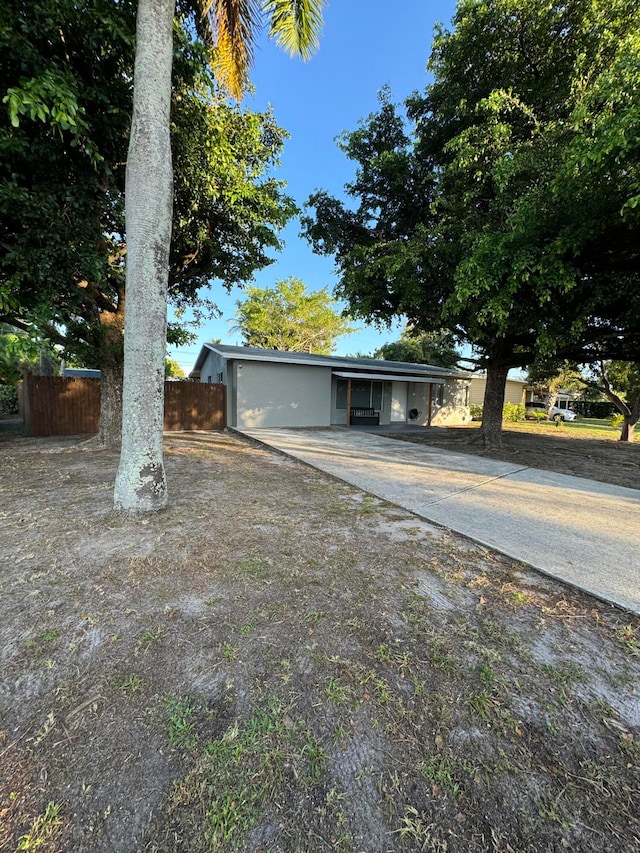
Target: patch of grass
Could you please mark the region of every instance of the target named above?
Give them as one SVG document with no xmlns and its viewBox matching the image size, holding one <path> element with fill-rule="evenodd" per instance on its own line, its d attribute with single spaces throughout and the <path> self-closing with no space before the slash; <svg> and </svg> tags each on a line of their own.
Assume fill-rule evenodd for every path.
<svg viewBox="0 0 640 853">
<path fill-rule="evenodd" d="M 470 709 L 480 716 L 483 720 L 488 721 L 492 710 L 493 701 L 489 691 L 485 689 L 479 693 L 470 695 L 467 699 L 466 703 Z"/>
<path fill-rule="evenodd" d="M 389 704 L 393 698 L 393 693 L 387 682 L 381 678 L 377 678 L 373 683 L 374 694 L 379 704 Z"/>
<path fill-rule="evenodd" d="M 327 755 L 324 749 L 309 738 L 302 748 L 301 755 L 307 759 L 308 763 L 308 776 L 310 781 L 314 783 L 318 781 L 321 777 L 327 760 Z"/>
<path fill-rule="evenodd" d="M 619 741 L 619 746 L 620 750 L 628 760 L 628 768 L 635 766 L 636 768 L 640 768 L 640 741 L 629 734 L 624 734 Z"/>
<path fill-rule="evenodd" d="M 464 648 L 480 656 L 489 664 L 498 665 L 502 660 L 502 655 L 497 651 L 473 640 L 468 640 L 463 642 Z"/>
<path fill-rule="evenodd" d="M 324 611 L 309 611 L 305 616 L 305 621 L 312 625 L 316 625 L 324 619 L 326 615 Z"/>
<path fill-rule="evenodd" d="M 165 700 L 165 710 L 167 714 L 168 734 L 168 744 L 169 749 L 182 748 L 191 751 L 197 747 L 197 736 L 195 732 L 196 719 L 200 709 L 194 698 L 186 697 L 178 700 L 172 698 Z"/>
<path fill-rule="evenodd" d="M 382 643 L 376 649 L 374 654 L 376 659 L 382 662 L 388 663 L 391 659 L 391 650 L 388 644 Z"/>
<path fill-rule="evenodd" d="M 528 593 L 518 590 L 509 590 L 504 592 L 504 595 L 507 601 L 516 606 L 522 606 L 528 604 L 532 598 Z"/>
<path fill-rule="evenodd" d="M 619 645 L 628 653 L 636 656 L 640 655 L 640 638 L 637 631 L 631 625 L 628 625 L 617 628 L 616 632 L 616 638 Z"/>
<path fill-rule="evenodd" d="M 402 652 L 394 648 L 388 644 L 382 643 L 377 648 L 374 653 L 375 658 L 379 661 L 386 664 L 398 666 L 402 672 L 411 665 L 411 655 L 407 652 Z"/>
<path fill-rule="evenodd" d="M 435 823 L 429 822 L 427 818 L 412 806 L 406 806 L 400 828 L 396 831 L 400 838 L 411 842 L 411 849 L 418 851 L 430 851 L 430 853 L 446 853 L 449 849 L 447 841 L 439 837 L 441 832 Z"/>
<path fill-rule="evenodd" d="M 221 737 L 207 744 L 197 766 L 175 789 L 168 805 L 178 823 L 185 813 L 181 806 L 188 803 L 188 812 L 201 815 L 202 824 L 195 832 L 205 838 L 210 850 L 223 850 L 227 853 L 246 849 L 246 836 L 259 822 L 265 808 L 277 798 L 276 793 L 291 775 L 302 786 L 314 784 L 321 776 L 326 759 L 323 749 L 315 743 L 303 723 L 293 720 L 289 713 L 291 709 L 275 697 L 269 701 L 266 709 L 259 710 L 243 723 L 235 721 Z"/>
<path fill-rule="evenodd" d="M 58 629 L 49 629 L 40 632 L 26 640 L 25 647 L 32 657 L 41 657 L 49 654 L 54 649 L 61 633 Z"/>
<path fill-rule="evenodd" d="M 341 683 L 340 679 L 332 678 L 327 681 L 327 682 L 324 688 L 324 694 L 329 701 L 335 704 L 342 704 L 347 702 L 350 698 L 351 692 L 348 686 Z"/>
<path fill-rule="evenodd" d="M 140 691 L 142 687 L 142 678 L 136 674 L 119 680 L 118 686 L 123 693 L 130 694 L 134 694 Z"/>
<path fill-rule="evenodd" d="M 244 560 L 240 565 L 240 570 L 244 573 L 255 578 L 263 578 L 267 577 L 271 569 L 271 561 L 266 559 L 259 559 L 255 558 Z"/>
<path fill-rule="evenodd" d="M 222 646 L 221 652 L 223 658 L 226 662 L 230 663 L 236 660 L 238 656 L 238 652 L 236 648 L 231 644 L 229 642 L 225 642 Z"/>
<path fill-rule="evenodd" d="M 29 853 L 44 850 L 54 843 L 55 839 L 63 825 L 63 821 L 60 815 L 61 805 L 51 801 L 47 805 L 44 813 L 35 818 L 28 832 L 18 840 L 17 851 L 25 851 Z"/>
<path fill-rule="evenodd" d="M 584 683 L 588 680 L 587 675 L 584 670 L 578 663 L 570 661 L 562 661 L 554 665 L 552 664 L 543 664 L 542 668 L 551 682 L 562 686 L 566 686 L 576 683 Z"/>
<path fill-rule="evenodd" d="M 482 684 L 488 688 L 494 686 L 497 680 L 497 677 L 492 667 L 488 663 L 484 663 L 476 667 L 476 671 Z"/>
<path fill-rule="evenodd" d="M 422 762 L 420 770 L 425 779 L 445 790 L 453 794 L 454 796 L 460 794 L 460 785 L 456 780 L 456 776 L 461 774 L 470 775 L 473 769 L 468 765 L 460 765 L 453 759 L 449 757 L 438 755 L 433 755 Z"/>
<path fill-rule="evenodd" d="M 575 823 L 570 820 L 563 807 L 560 801 L 563 792 L 553 800 L 547 799 L 542 802 L 539 809 L 540 816 L 550 821 L 558 824 L 565 831 L 572 829 Z"/>
<path fill-rule="evenodd" d="M 379 499 L 374 498 L 368 495 L 365 495 L 360 506 L 355 510 L 360 514 L 366 515 L 374 513 L 380 509 L 380 503 Z"/>
<path fill-rule="evenodd" d="M 452 654 L 449 646 L 445 640 L 433 632 L 429 639 L 428 654 L 430 663 L 445 674 L 452 675 L 456 673 L 460 667 L 460 661 Z"/>
<path fill-rule="evenodd" d="M 160 640 L 164 635 L 164 630 L 160 627 L 153 629 L 147 629 L 141 634 L 140 643 L 143 649 L 143 653 L 146 654 L 154 644 Z"/>
</svg>

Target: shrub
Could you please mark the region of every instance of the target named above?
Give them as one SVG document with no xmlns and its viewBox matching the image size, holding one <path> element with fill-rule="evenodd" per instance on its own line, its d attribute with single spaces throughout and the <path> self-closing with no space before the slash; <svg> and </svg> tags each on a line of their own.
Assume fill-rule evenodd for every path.
<svg viewBox="0 0 640 853">
<path fill-rule="evenodd" d="M 470 409 L 470 413 L 473 421 L 482 421 L 483 413 L 483 406 L 478 404 L 473 404 L 469 407 Z"/>
<path fill-rule="evenodd" d="M 624 422 L 624 416 L 620 413 L 616 413 L 611 416 L 610 421 L 610 425 L 615 428 L 621 428 Z"/>
<path fill-rule="evenodd" d="M 0 385 L 0 415 L 11 415 L 19 413 L 18 400 L 18 392 L 16 386 L 4 385 Z"/>
<path fill-rule="evenodd" d="M 523 421 L 525 418 L 525 407 L 521 404 L 505 403 L 503 410 L 503 420 L 507 422 L 514 422 Z"/>
</svg>

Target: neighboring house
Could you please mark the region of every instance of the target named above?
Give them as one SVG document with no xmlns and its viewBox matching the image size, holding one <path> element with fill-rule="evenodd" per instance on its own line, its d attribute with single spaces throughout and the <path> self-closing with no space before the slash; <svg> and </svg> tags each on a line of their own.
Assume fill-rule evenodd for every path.
<svg viewBox="0 0 640 853">
<path fill-rule="evenodd" d="M 529 400 L 526 381 L 517 379 L 508 378 L 506 381 L 504 403 L 512 403 L 518 405 L 524 405 Z M 486 386 L 486 374 L 471 375 L 470 384 L 470 405 L 483 405 Z"/>
<path fill-rule="evenodd" d="M 420 425 L 453 425 L 469 421 L 469 374 L 453 369 L 364 358 L 348 358 L 216 344 L 204 344 L 189 378 L 205 383 L 220 383 L 227 386 L 227 422 L 230 427 L 245 428 L 276 427 L 317 427 L 363 423 L 412 423 Z"/>
<path fill-rule="evenodd" d="M 98 369 L 72 368 L 67 367 L 62 361 L 61 370 L 61 376 L 68 378 L 101 378 L 101 371 Z"/>
<path fill-rule="evenodd" d="M 572 392 L 561 389 L 558 393 L 555 405 L 557 408 L 564 409 L 571 409 L 574 402 L 580 400 L 581 396 L 580 393 Z M 533 388 L 528 387 L 526 391 L 526 402 L 533 402 L 540 401 L 544 402 L 540 396 L 536 394 Z"/>
<path fill-rule="evenodd" d="M 527 385 L 526 379 L 507 378 L 505 388 L 504 403 L 512 403 L 518 405 L 525 405 L 526 403 L 539 401 L 539 398 L 531 387 Z M 486 374 L 476 374 L 470 376 L 470 392 L 469 399 L 470 405 L 483 405 L 486 386 Z M 571 409 L 571 403 L 579 398 L 579 394 L 568 392 L 563 389 L 559 391 L 555 406 L 562 409 Z"/>
</svg>

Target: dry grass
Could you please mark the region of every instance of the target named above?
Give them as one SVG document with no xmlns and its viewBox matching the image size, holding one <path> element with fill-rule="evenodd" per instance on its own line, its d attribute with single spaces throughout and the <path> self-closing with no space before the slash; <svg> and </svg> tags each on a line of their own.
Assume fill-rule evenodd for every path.
<svg viewBox="0 0 640 853">
<path fill-rule="evenodd" d="M 110 512 L 116 456 L 82 450 L 71 440 L 6 439 L 0 446 L 3 476 L 0 488 L 0 601 L 0 849 L 17 852 L 40 833 L 39 851 L 353 851 L 626 851 L 638 850 L 640 622 L 514 563 L 296 463 L 223 434 L 184 434 L 165 441 L 172 506 L 159 515 L 133 521 Z"/>
</svg>

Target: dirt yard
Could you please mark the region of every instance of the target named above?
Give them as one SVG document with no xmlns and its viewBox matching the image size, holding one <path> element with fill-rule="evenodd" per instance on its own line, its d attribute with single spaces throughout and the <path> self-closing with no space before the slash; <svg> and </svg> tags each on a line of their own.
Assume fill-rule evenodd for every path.
<svg viewBox="0 0 640 853">
<path fill-rule="evenodd" d="M 640 849 L 640 620 L 540 576 L 533 571 L 330 478 L 227 434 L 173 434 L 165 441 L 171 508 L 156 516 L 131 520 L 110 511 L 117 456 L 86 449 L 75 439 L 26 439 L 8 432 L 0 441 L 0 850 L 52 853 L 163 853 L 212 851 L 382 853 L 397 851 L 540 853 L 631 853 Z M 612 443 L 609 469 L 619 464 L 619 448 Z"/>
<path fill-rule="evenodd" d="M 420 443 L 424 443 L 454 451 L 475 454 L 536 468 L 541 468 L 640 490 L 640 442 L 626 443 L 615 440 L 614 433 L 609 433 L 606 439 L 593 438 L 597 430 L 580 431 L 564 424 L 504 424 L 502 448 L 487 450 L 477 440 L 477 424 L 462 427 L 433 429 L 423 432 L 406 432 L 391 434 L 393 438 Z"/>
</svg>

